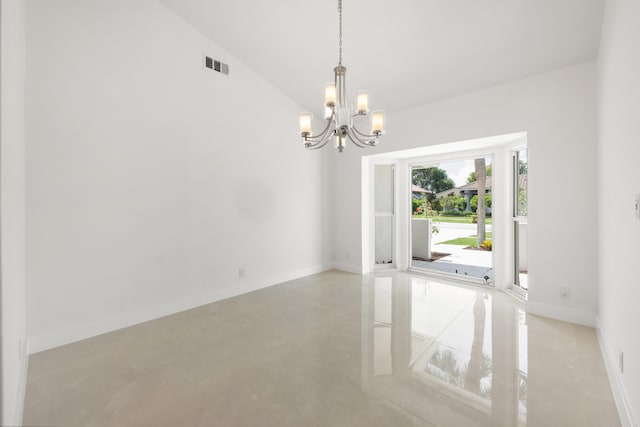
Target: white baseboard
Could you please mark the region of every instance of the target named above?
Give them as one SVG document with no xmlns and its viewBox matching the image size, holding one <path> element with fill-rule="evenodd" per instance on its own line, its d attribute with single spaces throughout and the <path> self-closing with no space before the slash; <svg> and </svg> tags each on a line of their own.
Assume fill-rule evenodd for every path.
<svg viewBox="0 0 640 427">
<path fill-rule="evenodd" d="M 362 275 L 363 273 L 363 269 L 361 265 L 347 263 L 335 261 L 333 263 L 333 268 L 343 271 L 356 274 Z"/>
<path fill-rule="evenodd" d="M 609 347 L 600 327 L 599 319 L 596 319 L 596 330 L 597 336 L 610 384 L 618 412 L 622 427 L 639 427 L 637 418 L 635 417 L 631 408 L 630 402 L 623 384 L 616 361 L 615 351 Z"/>
<path fill-rule="evenodd" d="M 188 295 L 165 304 L 149 307 L 83 324 L 59 329 L 42 334 L 29 337 L 29 355 L 127 327 L 218 301 L 306 276 L 330 270 L 334 265 L 319 265 L 275 275 L 267 278 L 246 279 L 231 286 L 213 290 L 207 293 L 192 295 Z"/>
<path fill-rule="evenodd" d="M 526 304 L 526 312 L 537 315 L 554 319 L 582 325 L 594 327 L 596 326 L 596 313 L 586 310 L 578 309 L 571 307 L 540 303 L 535 301 L 528 300 Z"/>
</svg>

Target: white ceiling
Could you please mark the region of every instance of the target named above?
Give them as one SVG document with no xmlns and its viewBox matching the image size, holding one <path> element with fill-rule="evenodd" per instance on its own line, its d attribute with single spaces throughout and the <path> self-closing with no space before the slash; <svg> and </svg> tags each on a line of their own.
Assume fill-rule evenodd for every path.
<svg viewBox="0 0 640 427">
<path fill-rule="evenodd" d="M 593 59 L 597 57 L 604 0 L 343 0 L 344 53 L 342 62 L 347 68 L 347 86 L 351 100 L 357 90 L 369 90 L 370 108 L 395 111 Z M 338 62 L 337 34 L 338 30 L 337 0 L 267 0 L 159 0 L 164 4 L 277 87 L 309 111 L 319 112 L 323 101 L 323 84 L 333 80 L 333 68 Z"/>
</svg>

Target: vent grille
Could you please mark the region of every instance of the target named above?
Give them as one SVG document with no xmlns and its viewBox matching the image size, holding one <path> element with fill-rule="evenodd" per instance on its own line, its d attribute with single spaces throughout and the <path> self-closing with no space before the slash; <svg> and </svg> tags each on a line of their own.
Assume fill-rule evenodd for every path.
<svg viewBox="0 0 640 427">
<path fill-rule="evenodd" d="M 226 64 L 220 61 L 214 59 L 208 56 L 205 56 L 205 67 L 224 74 L 227 75 L 229 74 L 229 68 L 228 64 Z"/>
</svg>

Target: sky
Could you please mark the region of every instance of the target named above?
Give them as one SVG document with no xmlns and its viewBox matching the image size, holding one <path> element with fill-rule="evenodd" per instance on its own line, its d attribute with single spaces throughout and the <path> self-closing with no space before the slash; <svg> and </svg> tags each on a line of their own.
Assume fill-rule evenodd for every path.
<svg viewBox="0 0 640 427">
<path fill-rule="evenodd" d="M 452 161 L 443 162 L 436 166 L 446 171 L 448 175 L 455 183 L 457 187 L 461 186 L 467 183 L 467 178 L 471 172 L 475 171 L 475 163 L 473 158 L 468 160 Z M 486 165 L 491 164 L 491 157 L 486 157 Z"/>
</svg>

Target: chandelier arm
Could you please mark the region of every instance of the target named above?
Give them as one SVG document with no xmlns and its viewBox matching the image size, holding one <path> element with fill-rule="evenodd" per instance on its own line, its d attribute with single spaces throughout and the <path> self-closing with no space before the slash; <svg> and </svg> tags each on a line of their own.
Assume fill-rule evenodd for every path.
<svg viewBox="0 0 640 427">
<path fill-rule="evenodd" d="M 305 141 L 320 141 L 324 139 L 326 137 L 329 126 L 328 126 L 321 134 L 313 136 L 304 136 Z"/>
<path fill-rule="evenodd" d="M 366 134 L 357 129 L 355 122 L 352 126 L 352 128 L 355 132 L 356 133 L 362 137 L 370 139 L 377 139 L 378 137 L 378 135 L 374 134 Z"/>
<path fill-rule="evenodd" d="M 333 132 L 327 132 L 323 138 L 315 142 L 314 141 L 310 141 L 305 139 L 305 147 L 309 149 L 316 149 L 324 147 L 331 139 L 334 134 L 335 136 L 335 131 L 331 131 Z"/>
<path fill-rule="evenodd" d="M 377 137 L 367 138 L 360 138 L 357 133 L 353 133 L 352 136 L 356 139 L 362 144 L 370 147 L 376 145 L 378 141 Z"/>
<path fill-rule="evenodd" d="M 319 145 L 315 145 L 307 147 L 307 149 L 311 150 L 315 150 L 323 148 L 328 142 L 328 140 L 325 141 L 325 142 Z"/>
<path fill-rule="evenodd" d="M 359 139 L 354 135 L 350 132 L 347 135 L 348 139 L 355 145 L 360 148 L 368 148 L 372 146 L 372 144 L 363 141 Z"/>
<path fill-rule="evenodd" d="M 360 143 L 367 146 L 373 146 L 378 142 L 377 139 L 378 138 L 361 138 L 355 133 L 353 133 L 352 136 L 360 142 L 358 143 Z"/>
<path fill-rule="evenodd" d="M 327 136 L 325 139 L 318 142 L 314 144 L 310 143 L 307 143 L 305 146 L 307 149 L 314 150 L 322 148 L 331 140 L 330 136 Z"/>
<path fill-rule="evenodd" d="M 314 136 L 305 136 L 305 141 L 312 141 L 317 140 L 321 141 L 326 135 L 330 128 L 332 123 L 335 116 L 335 112 L 336 111 L 332 110 L 332 114 L 327 120 L 327 124 L 323 131 L 318 135 Z"/>
</svg>

